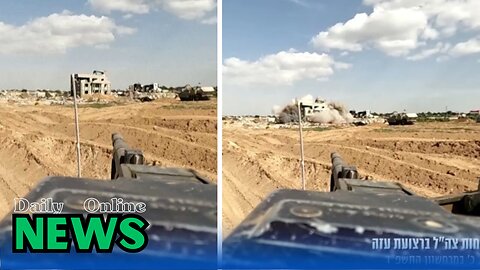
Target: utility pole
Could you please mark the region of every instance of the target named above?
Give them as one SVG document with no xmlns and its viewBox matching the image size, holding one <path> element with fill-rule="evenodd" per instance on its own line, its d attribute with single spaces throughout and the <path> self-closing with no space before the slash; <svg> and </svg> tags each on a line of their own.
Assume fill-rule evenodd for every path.
<svg viewBox="0 0 480 270">
<path fill-rule="evenodd" d="M 73 73 L 71 76 L 71 86 L 73 91 L 74 105 L 75 126 L 76 136 L 76 144 L 77 164 L 77 177 L 80 178 L 81 176 L 81 162 L 80 141 L 79 122 L 78 118 L 77 97 L 76 88 L 75 77 Z"/>
<path fill-rule="evenodd" d="M 302 129 L 302 122 L 301 105 L 298 99 L 297 98 L 298 114 L 299 127 L 300 143 L 301 163 L 301 174 L 302 188 L 304 191 L 306 187 L 305 176 L 305 172 L 304 153 L 303 132 Z"/>
</svg>

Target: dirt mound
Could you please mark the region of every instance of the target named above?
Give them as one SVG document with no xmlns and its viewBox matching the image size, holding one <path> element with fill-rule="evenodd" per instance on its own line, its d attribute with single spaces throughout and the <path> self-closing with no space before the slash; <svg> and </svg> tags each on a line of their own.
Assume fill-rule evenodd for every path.
<svg viewBox="0 0 480 270">
<path fill-rule="evenodd" d="M 114 101 L 118 99 L 115 96 L 111 95 L 106 95 L 100 94 L 96 93 L 98 94 L 84 95 L 81 97 L 88 102 L 92 102 L 107 101 Z"/>
<path fill-rule="evenodd" d="M 377 148 L 394 151 L 398 151 L 433 154 L 448 154 L 467 157 L 470 158 L 480 158 L 480 140 L 464 141 L 377 141 L 368 140 L 358 143 L 361 145 L 366 145 Z"/>
<path fill-rule="evenodd" d="M 160 166 L 169 166 L 193 168 L 206 177 L 216 181 L 216 133 L 216 107 L 214 103 L 203 102 L 201 107 L 195 103 L 170 108 L 177 101 L 157 103 L 134 104 L 104 107 L 81 107 L 79 111 L 82 161 L 82 176 L 97 179 L 109 179 L 111 162 L 111 133 L 120 132 L 130 146 L 143 151 L 149 164 Z M 13 198 L 25 196 L 39 180 L 47 176 L 59 175 L 76 176 L 76 161 L 73 118 L 73 108 L 66 106 L 19 106 L 9 105 L 0 107 L 0 204 L 4 206 L 0 212 L 0 216 L 5 215 L 12 208 Z"/>
<path fill-rule="evenodd" d="M 450 123 L 418 123 L 412 126 L 400 127 L 388 127 L 384 125 L 376 125 L 305 131 L 304 135 L 305 147 L 307 188 L 311 190 L 326 191 L 330 177 L 330 154 L 335 151 L 342 155 L 347 163 L 357 166 L 363 178 L 399 182 L 419 195 L 431 197 L 462 192 L 476 189 L 478 185 L 476 179 L 480 174 L 480 147 L 478 139 L 480 132 L 480 125 L 466 122 L 452 122 Z M 224 236 L 250 213 L 252 209 L 270 193 L 281 188 L 301 189 L 298 133 L 297 129 L 250 129 L 233 125 L 225 125 L 223 133 L 223 202 Z"/>
</svg>

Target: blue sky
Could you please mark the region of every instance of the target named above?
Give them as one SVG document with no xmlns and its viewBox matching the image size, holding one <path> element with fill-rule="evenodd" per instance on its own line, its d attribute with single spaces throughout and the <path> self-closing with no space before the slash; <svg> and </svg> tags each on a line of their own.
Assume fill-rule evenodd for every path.
<svg viewBox="0 0 480 270">
<path fill-rule="evenodd" d="M 147 83 L 157 82 L 162 84 L 175 86 L 188 84 L 216 85 L 216 0 L 200 0 L 187 6 L 183 0 L 77 0 L 66 1 L 50 0 L 0 1 L 0 89 L 22 88 L 33 89 L 69 89 L 69 73 L 87 73 L 97 69 L 103 69 L 107 71 L 113 87 L 123 89 L 136 82 Z"/>
<path fill-rule="evenodd" d="M 294 98 L 309 94 L 344 103 L 350 109 L 362 110 L 369 109 L 380 112 L 403 111 L 443 111 L 446 107 L 457 112 L 480 108 L 480 78 L 477 74 L 480 70 L 480 7 L 480 1 L 412 0 L 256 0 L 223 0 L 223 7 L 223 111 L 225 115 L 238 114 L 270 114 L 274 105 L 284 105 Z"/>
</svg>

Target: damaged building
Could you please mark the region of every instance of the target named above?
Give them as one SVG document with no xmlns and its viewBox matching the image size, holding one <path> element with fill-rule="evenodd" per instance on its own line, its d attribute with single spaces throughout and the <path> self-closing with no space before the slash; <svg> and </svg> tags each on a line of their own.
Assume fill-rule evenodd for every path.
<svg viewBox="0 0 480 270">
<path fill-rule="evenodd" d="M 328 109 L 328 105 L 324 99 L 318 98 L 314 99 L 308 96 L 297 101 L 300 102 L 300 106 L 303 117 L 307 118 L 312 115 L 316 113 L 319 113 L 323 111 Z"/>
<path fill-rule="evenodd" d="M 73 86 L 74 84 L 78 96 L 88 95 L 95 94 L 111 94 L 111 83 L 108 79 L 106 75 L 105 71 L 98 70 L 94 70 L 92 74 L 74 74 L 71 80 L 71 94 L 73 97 Z"/>
<path fill-rule="evenodd" d="M 127 90 L 128 91 L 132 92 L 136 92 L 153 93 L 164 92 L 164 90 L 160 87 L 158 83 L 155 83 L 144 85 L 140 83 L 136 83 L 134 84 L 129 86 Z"/>
<path fill-rule="evenodd" d="M 300 111 L 302 119 L 307 122 L 323 124 L 344 124 L 353 122 L 353 116 L 348 111 L 344 105 L 338 102 L 327 101 L 321 98 L 314 98 L 310 94 L 297 100 L 292 100 L 292 103 L 282 108 L 274 108 L 274 111 L 277 117 L 277 121 L 284 124 L 293 122 L 298 122 L 298 104 L 300 107 Z"/>
</svg>

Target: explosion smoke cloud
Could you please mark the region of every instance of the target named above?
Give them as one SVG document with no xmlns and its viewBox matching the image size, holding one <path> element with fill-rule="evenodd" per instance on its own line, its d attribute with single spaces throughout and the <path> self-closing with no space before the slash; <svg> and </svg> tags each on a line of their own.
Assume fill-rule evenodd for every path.
<svg viewBox="0 0 480 270">
<path fill-rule="evenodd" d="M 302 105 L 313 104 L 318 105 L 319 108 L 315 109 L 311 114 L 309 114 L 305 117 L 306 121 L 315 123 L 328 124 L 345 124 L 353 122 L 353 117 L 344 105 L 338 102 L 327 102 L 320 98 L 314 99 L 312 95 L 308 95 L 298 100 Z M 298 122 L 298 113 L 297 102 L 295 99 L 291 104 L 287 105 L 281 109 L 278 109 L 278 107 L 274 107 L 274 112 L 277 116 L 279 123 L 293 123 Z"/>
</svg>

